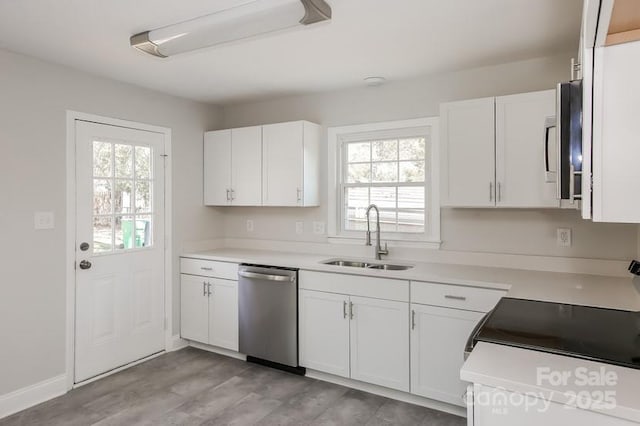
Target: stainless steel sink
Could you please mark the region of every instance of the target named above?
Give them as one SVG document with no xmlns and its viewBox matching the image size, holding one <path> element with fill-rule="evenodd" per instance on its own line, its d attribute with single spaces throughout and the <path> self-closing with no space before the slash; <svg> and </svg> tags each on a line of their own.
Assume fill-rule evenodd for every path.
<svg viewBox="0 0 640 426">
<path fill-rule="evenodd" d="M 348 267 L 373 269 L 380 270 L 390 270 L 395 271 L 408 270 L 414 267 L 410 265 L 390 264 L 370 263 L 362 261 L 356 261 L 340 259 L 330 259 L 321 263 L 328 265 Z"/>
<path fill-rule="evenodd" d="M 328 265 L 341 266 L 349 267 L 366 268 L 370 266 L 372 266 L 368 263 L 359 261 L 337 260 L 332 260 L 323 262 L 321 262 Z"/>
<path fill-rule="evenodd" d="M 408 265 L 386 264 L 377 264 L 373 265 L 369 265 L 368 268 L 372 269 L 385 270 L 395 270 L 393 271 L 406 270 L 410 269 L 414 266 Z"/>
</svg>

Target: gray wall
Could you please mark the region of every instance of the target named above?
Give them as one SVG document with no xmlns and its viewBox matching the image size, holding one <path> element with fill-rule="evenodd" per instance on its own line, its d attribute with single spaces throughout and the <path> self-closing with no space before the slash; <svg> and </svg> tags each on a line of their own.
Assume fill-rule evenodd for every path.
<svg viewBox="0 0 640 426">
<path fill-rule="evenodd" d="M 224 106 L 224 126 L 231 127 L 304 119 L 319 123 L 325 127 L 438 115 L 440 102 L 516 93 L 554 88 L 557 82 L 568 79 L 571 54 L 537 59 L 420 78 L 408 81 L 394 82 L 375 88 L 366 87 L 328 93 L 285 98 L 261 102 Z M 614 259 L 627 259 L 636 255 L 637 227 L 630 225 L 598 224 L 582 221 L 577 212 L 568 211 L 466 210 L 443 209 L 441 225 L 443 249 L 447 250 Z M 224 211 L 226 237 L 249 238 L 323 242 L 327 237 L 312 234 L 312 221 L 327 221 L 326 200 L 326 149 L 322 149 L 321 167 L 322 173 L 322 206 L 318 208 L 230 208 Z M 573 229 L 574 245 L 570 248 L 561 248 L 556 245 L 556 227 L 569 227 Z M 305 234 L 295 235 L 295 221 L 304 221 Z M 254 219 L 254 232 L 247 233 L 245 224 L 247 219 Z"/>
<path fill-rule="evenodd" d="M 171 128 L 173 137 L 173 248 L 177 253 L 186 241 L 214 238 L 221 235 L 221 216 L 218 210 L 202 207 L 202 132 L 221 125 L 221 112 L 219 108 L 173 97 L 95 77 L 59 66 L 0 50 L 0 191 L 0 268 L 2 275 L 0 286 L 0 395 L 63 373 L 65 369 L 65 246 L 66 230 L 65 225 L 66 167 L 74 167 L 65 163 L 66 129 L 66 109 L 152 124 Z M 34 211 L 50 211 L 55 212 L 55 230 L 34 231 L 33 220 Z M 176 256 L 174 282 L 174 306 L 179 304 Z M 179 320 L 179 309 L 174 309 L 174 318 Z"/>
</svg>

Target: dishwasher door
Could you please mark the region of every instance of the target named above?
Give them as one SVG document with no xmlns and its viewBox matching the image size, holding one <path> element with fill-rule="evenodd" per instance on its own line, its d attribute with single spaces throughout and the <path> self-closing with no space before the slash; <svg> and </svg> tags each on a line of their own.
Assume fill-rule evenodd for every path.
<svg viewBox="0 0 640 426">
<path fill-rule="evenodd" d="M 284 269 L 271 267 L 241 265 L 238 271 L 239 279 L 239 351 L 248 356 L 292 367 L 298 367 L 298 345 L 297 270 Z"/>
</svg>

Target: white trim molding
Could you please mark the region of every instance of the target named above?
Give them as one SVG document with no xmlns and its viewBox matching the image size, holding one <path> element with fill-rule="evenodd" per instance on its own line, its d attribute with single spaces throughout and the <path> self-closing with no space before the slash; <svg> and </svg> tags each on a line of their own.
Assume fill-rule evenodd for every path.
<svg viewBox="0 0 640 426">
<path fill-rule="evenodd" d="M 67 110 L 66 115 L 66 269 L 66 390 L 74 388 L 75 353 L 75 270 L 76 196 L 76 182 L 75 163 L 76 159 L 75 140 L 75 121 L 79 120 L 164 134 L 165 182 L 164 212 L 165 216 L 164 263 L 165 284 L 164 293 L 165 342 L 165 351 L 172 350 L 174 343 L 172 330 L 173 308 L 172 302 L 173 292 L 173 281 L 172 210 L 172 132 L 170 128 L 163 127 L 97 115 Z"/>
<path fill-rule="evenodd" d="M 327 221 L 328 239 L 329 243 L 349 244 L 351 240 L 358 244 L 362 243 L 363 237 L 356 232 L 342 233 L 339 221 L 341 216 L 339 187 L 341 179 L 340 148 L 342 140 L 354 135 L 382 133 L 386 131 L 401 132 L 406 129 L 429 128 L 429 142 L 427 150 L 429 155 L 427 168 L 428 174 L 426 180 L 428 187 L 428 204 L 425 212 L 428 219 L 426 223 L 429 227 L 424 234 L 415 235 L 394 233 L 383 237 L 391 246 L 438 249 L 441 243 L 440 239 L 439 158 L 439 117 L 434 117 L 412 119 L 334 127 L 328 128 L 327 184 L 328 216 Z"/>
<path fill-rule="evenodd" d="M 65 373 L 34 384 L 0 396 L 0 419 L 51 399 L 67 393 L 66 381 L 67 377 Z"/>
</svg>

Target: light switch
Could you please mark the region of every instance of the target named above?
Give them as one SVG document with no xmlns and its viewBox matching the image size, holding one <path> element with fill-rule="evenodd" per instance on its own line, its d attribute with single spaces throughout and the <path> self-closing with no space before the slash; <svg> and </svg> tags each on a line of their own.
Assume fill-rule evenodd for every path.
<svg viewBox="0 0 640 426">
<path fill-rule="evenodd" d="M 34 230 L 41 230 L 52 229 L 55 227 L 54 218 L 54 213 L 50 211 L 46 212 L 35 212 L 34 217 Z"/>
<path fill-rule="evenodd" d="M 254 221 L 249 219 L 249 220 L 246 221 L 246 231 L 249 232 L 253 232 L 254 230 Z"/>
<path fill-rule="evenodd" d="M 295 224 L 295 230 L 297 235 L 299 235 L 303 234 L 304 230 L 304 222 L 300 221 L 297 221 Z"/>
</svg>

